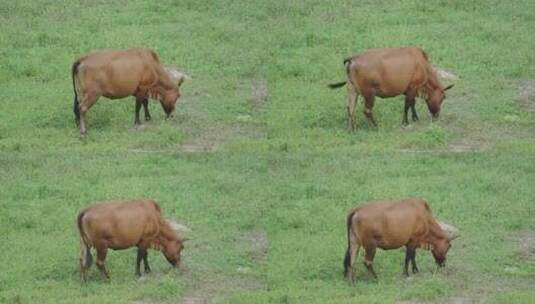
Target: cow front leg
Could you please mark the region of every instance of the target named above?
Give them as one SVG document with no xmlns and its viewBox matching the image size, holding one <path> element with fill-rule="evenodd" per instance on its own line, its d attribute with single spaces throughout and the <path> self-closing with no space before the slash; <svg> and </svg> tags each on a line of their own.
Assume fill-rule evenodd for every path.
<svg viewBox="0 0 535 304">
<path fill-rule="evenodd" d="M 137 254 L 136 263 L 136 267 L 135 271 L 137 276 L 139 277 L 141 276 L 140 265 L 143 258 L 143 249 L 138 247 Z"/>
<path fill-rule="evenodd" d="M 403 273 L 405 277 L 407 277 L 409 276 L 408 269 L 409 264 L 411 260 L 410 251 L 410 249 L 408 248 L 406 248 L 406 252 L 405 259 L 404 269 Z"/>
<path fill-rule="evenodd" d="M 408 119 L 408 112 L 411 107 L 411 98 L 408 96 L 406 96 L 405 99 L 404 109 L 403 118 L 402 124 L 404 125 L 408 125 L 409 124 Z"/>
<path fill-rule="evenodd" d="M 143 100 L 141 98 L 137 97 L 136 96 L 135 113 L 135 119 L 134 123 L 135 125 L 139 125 L 141 124 L 139 116 L 140 111 L 142 106 Z"/>
<path fill-rule="evenodd" d="M 419 271 L 416 264 L 415 259 L 416 251 L 415 248 L 412 252 L 411 258 L 412 268 L 412 272 L 415 274 L 419 272 Z"/>
<path fill-rule="evenodd" d="M 405 263 L 404 268 L 404 272 L 403 274 L 407 277 L 409 276 L 408 269 L 409 262 L 410 263 L 412 263 L 412 267 L 413 273 L 416 273 L 417 271 L 417 267 L 415 272 L 415 265 L 416 265 L 414 261 L 415 255 L 415 250 L 417 249 L 407 246 L 406 250 Z"/>
<path fill-rule="evenodd" d="M 151 271 L 151 269 L 148 262 L 148 250 L 145 249 L 144 256 L 143 255 L 144 267 L 145 273 L 150 273 Z"/>
<path fill-rule="evenodd" d="M 143 101 L 143 105 L 145 117 L 145 121 L 149 121 L 151 120 L 151 116 L 149 112 L 148 104 L 148 100 L 146 97 Z"/>
<path fill-rule="evenodd" d="M 107 248 L 102 248 L 104 249 L 97 249 L 97 259 L 96 264 L 99 269 L 104 275 L 107 279 L 110 279 L 109 273 L 105 265 L 105 261 L 107 253 Z"/>
<path fill-rule="evenodd" d="M 419 118 L 416 111 L 415 106 L 415 100 L 413 100 L 412 103 L 411 108 L 412 120 L 415 122 L 419 120 Z"/>
</svg>

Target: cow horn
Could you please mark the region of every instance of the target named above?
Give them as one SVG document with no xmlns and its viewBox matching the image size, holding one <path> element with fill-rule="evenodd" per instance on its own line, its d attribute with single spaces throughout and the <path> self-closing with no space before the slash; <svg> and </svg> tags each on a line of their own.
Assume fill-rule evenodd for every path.
<svg viewBox="0 0 535 304">
<path fill-rule="evenodd" d="M 185 234 L 191 231 L 187 226 L 183 225 L 171 220 L 166 220 L 167 224 L 174 230 L 180 240 L 183 242 L 190 239 L 185 237 Z"/>
<path fill-rule="evenodd" d="M 184 80 L 191 80 L 191 77 L 184 73 L 180 72 L 177 70 L 172 68 L 166 67 L 165 69 L 169 74 L 173 80 L 173 81 L 177 86 L 181 86 Z"/>
<path fill-rule="evenodd" d="M 453 84 L 452 84 L 448 86 L 443 90 L 446 91 L 450 89 L 455 85 Z"/>
<path fill-rule="evenodd" d="M 457 228 L 449 224 L 442 222 L 438 221 L 438 223 L 441 228 L 446 234 L 448 238 L 450 241 L 455 239 L 459 237 L 460 236 L 459 231 Z"/>
</svg>

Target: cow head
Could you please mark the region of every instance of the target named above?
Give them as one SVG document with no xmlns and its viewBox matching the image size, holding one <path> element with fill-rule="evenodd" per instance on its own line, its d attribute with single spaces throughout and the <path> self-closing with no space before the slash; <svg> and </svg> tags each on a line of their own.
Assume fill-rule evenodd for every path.
<svg viewBox="0 0 535 304">
<path fill-rule="evenodd" d="M 427 96 L 426 101 L 429 110 L 432 115 L 433 118 L 438 118 L 441 107 L 441 105 L 446 97 L 445 92 L 453 87 L 453 85 L 451 85 L 443 89 L 439 87 L 436 87 L 432 89 L 428 89 L 427 92 Z"/>
<path fill-rule="evenodd" d="M 431 249 L 434 258 L 436 262 L 439 267 L 443 267 L 445 266 L 446 258 L 447 253 L 451 246 L 450 242 L 446 237 L 445 239 L 441 239 L 435 242 L 432 246 L 432 251 Z"/>
<path fill-rule="evenodd" d="M 180 94 L 178 88 L 171 88 L 173 89 L 166 90 L 162 95 L 161 104 L 163 109 L 167 116 L 167 117 L 171 117 L 170 116 L 174 110 L 176 102 L 180 96 Z"/>
<path fill-rule="evenodd" d="M 168 118 L 174 110 L 176 102 L 180 96 L 180 92 L 179 89 L 183 82 L 186 80 L 192 79 L 189 76 L 174 69 L 169 67 L 165 67 L 165 71 L 170 81 L 169 89 L 165 90 L 162 96 L 161 104 L 163 109 L 167 115 Z"/>
<path fill-rule="evenodd" d="M 167 260 L 173 267 L 177 267 L 179 265 L 181 257 L 181 252 L 184 247 L 184 242 L 188 240 L 184 235 L 189 229 L 186 227 L 175 222 L 170 220 L 166 220 L 165 222 L 167 226 L 166 229 L 169 229 L 170 231 L 166 237 L 165 241 L 162 242 L 162 252 Z"/>
<path fill-rule="evenodd" d="M 435 259 L 435 260 L 439 267 L 445 267 L 446 256 L 448 251 L 451 247 L 451 241 L 458 237 L 459 237 L 459 233 L 458 229 L 448 224 L 438 221 L 438 224 L 443 232 L 441 237 L 438 237 L 434 244 L 433 243 L 432 253 Z"/>
</svg>

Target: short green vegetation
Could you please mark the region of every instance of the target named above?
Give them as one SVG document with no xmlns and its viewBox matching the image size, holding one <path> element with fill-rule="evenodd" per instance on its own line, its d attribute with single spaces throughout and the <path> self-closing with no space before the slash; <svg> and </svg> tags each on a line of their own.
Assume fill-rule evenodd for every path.
<svg viewBox="0 0 535 304">
<path fill-rule="evenodd" d="M 115 1 L 0 0 L 0 303 L 473 303 L 535 303 L 535 1 L 416 1 L 311 1 L 207 0 Z M 181 269 L 173 272 L 159 252 L 149 252 L 153 273 L 139 280 L 134 275 L 135 250 L 109 252 L 107 262 L 112 278 L 109 283 L 92 267 L 87 286 L 80 286 L 78 267 L 79 242 L 75 226 L 76 211 L 95 200 L 150 197 L 160 202 L 165 214 L 189 226 L 192 230 Z M 429 252 L 417 251 L 420 273 L 408 279 L 402 278 L 403 250 L 379 251 L 374 264 L 380 280 L 375 283 L 358 260 L 357 284 L 351 287 L 342 276 L 346 238 L 345 217 L 348 209 L 369 199 L 421 196 L 429 201 L 436 216 L 457 226 L 463 235 L 453 243 L 445 271 L 438 271 Z M 151 103 L 153 121 L 134 128 L 134 100 L 110 101 L 103 98 L 88 113 L 88 137 L 82 141 L 74 124 L 70 67 L 75 57 L 96 48 L 150 47 L 156 50 L 164 63 L 178 67 L 194 78 L 184 86 L 174 117 L 166 121 L 158 103 Z M 426 49 L 433 64 L 456 75 L 458 80 L 443 80 L 444 84 L 454 83 L 437 122 L 431 123 L 423 101 L 417 103 L 420 121 L 401 128 L 403 98 L 377 99 L 374 111 L 380 127 L 376 130 L 365 122 L 360 101 L 357 110 L 358 129 L 354 134 L 345 131 L 346 89 L 330 90 L 326 84 L 344 79 L 343 57 L 369 48 L 412 45 Z"/>
</svg>

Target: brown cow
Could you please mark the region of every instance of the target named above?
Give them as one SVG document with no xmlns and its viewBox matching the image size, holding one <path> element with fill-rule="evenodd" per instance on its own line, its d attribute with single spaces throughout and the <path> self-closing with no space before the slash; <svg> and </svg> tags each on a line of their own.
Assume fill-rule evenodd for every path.
<svg viewBox="0 0 535 304">
<path fill-rule="evenodd" d="M 329 85 L 332 89 L 347 85 L 348 94 L 347 119 L 348 129 L 355 130 L 355 120 L 354 113 L 358 96 L 362 95 L 365 101 L 364 108 L 364 114 L 373 125 L 378 126 L 372 112 L 375 96 L 384 98 L 397 96 L 401 94 L 405 95 L 405 104 L 403 120 L 403 124 L 408 124 L 407 114 L 410 107 L 412 112 L 412 118 L 415 122 L 418 118 L 415 108 L 415 98 L 419 96 L 424 98 L 433 117 L 438 118 L 442 102 L 445 98 L 445 91 L 449 89 L 454 85 L 444 88 L 439 81 L 435 72 L 430 64 L 426 53 L 421 48 L 385 48 L 381 49 L 371 49 L 344 60 L 347 77 L 346 81 Z"/>
<path fill-rule="evenodd" d="M 411 198 L 398 201 L 388 200 L 371 202 L 350 210 L 347 221 L 348 246 L 344 262 L 345 274 L 350 281 L 354 281 L 354 265 L 360 246 L 364 247 L 365 253 L 364 263 L 370 273 L 377 279 L 372 264 L 377 247 L 386 250 L 399 248 L 405 245 L 406 249 L 404 275 L 408 276 L 408 265 L 411 261 L 413 273 L 419 272 L 415 261 L 416 249 L 422 247 L 431 250 L 437 264 L 441 267 L 445 266 L 446 254 L 451 246 L 449 242 L 458 236 L 457 231 L 454 227 L 437 222 L 433 217 L 430 207 L 425 200 L 418 198 Z"/>
<path fill-rule="evenodd" d="M 143 104 L 147 121 L 151 119 L 148 109 L 148 99 L 152 98 L 160 100 L 163 109 L 168 117 L 173 111 L 177 100 L 180 96 L 179 87 L 187 76 L 175 70 L 162 66 L 155 52 L 150 49 L 138 49 L 112 50 L 108 49 L 95 51 L 79 58 L 72 64 L 72 73 L 74 93 L 74 111 L 76 122 L 82 134 L 86 133 L 86 122 L 85 115 L 91 106 L 95 104 L 99 97 L 103 96 L 112 99 L 117 99 L 132 96 L 136 97 L 135 124 L 140 124 L 139 112 Z"/>
<path fill-rule="evenodd" d="M 172 221 L 163 219 L 161 213 L 159 205 L 153 200 L 142 199 L 129 201 L 120 200 L 97 203 L 80 211 L 77 218 L 77 225 L 80 236 L 81 251 L 80 256 L 80 263 L 81 279 L 85 282 L 87 278 L 87 272 L 92 263 L 91 248 L 96 248 L 97 258 L 96 264 L 100 271 L 109 279 L 109 274 L 104 264 L 108 249 L 119 250 L 137 246 L 137 254 L 136 275 L 141 276 L 140 264 L 143 259 L 145 272 L 150 272 L 150 267 L 147 258 L 149 248 L 161 251 L 171 265 L 175 267 L 179 264 L 183 244 L 186 240 L 183 234 L 188 229 Z"/>
</svg>

